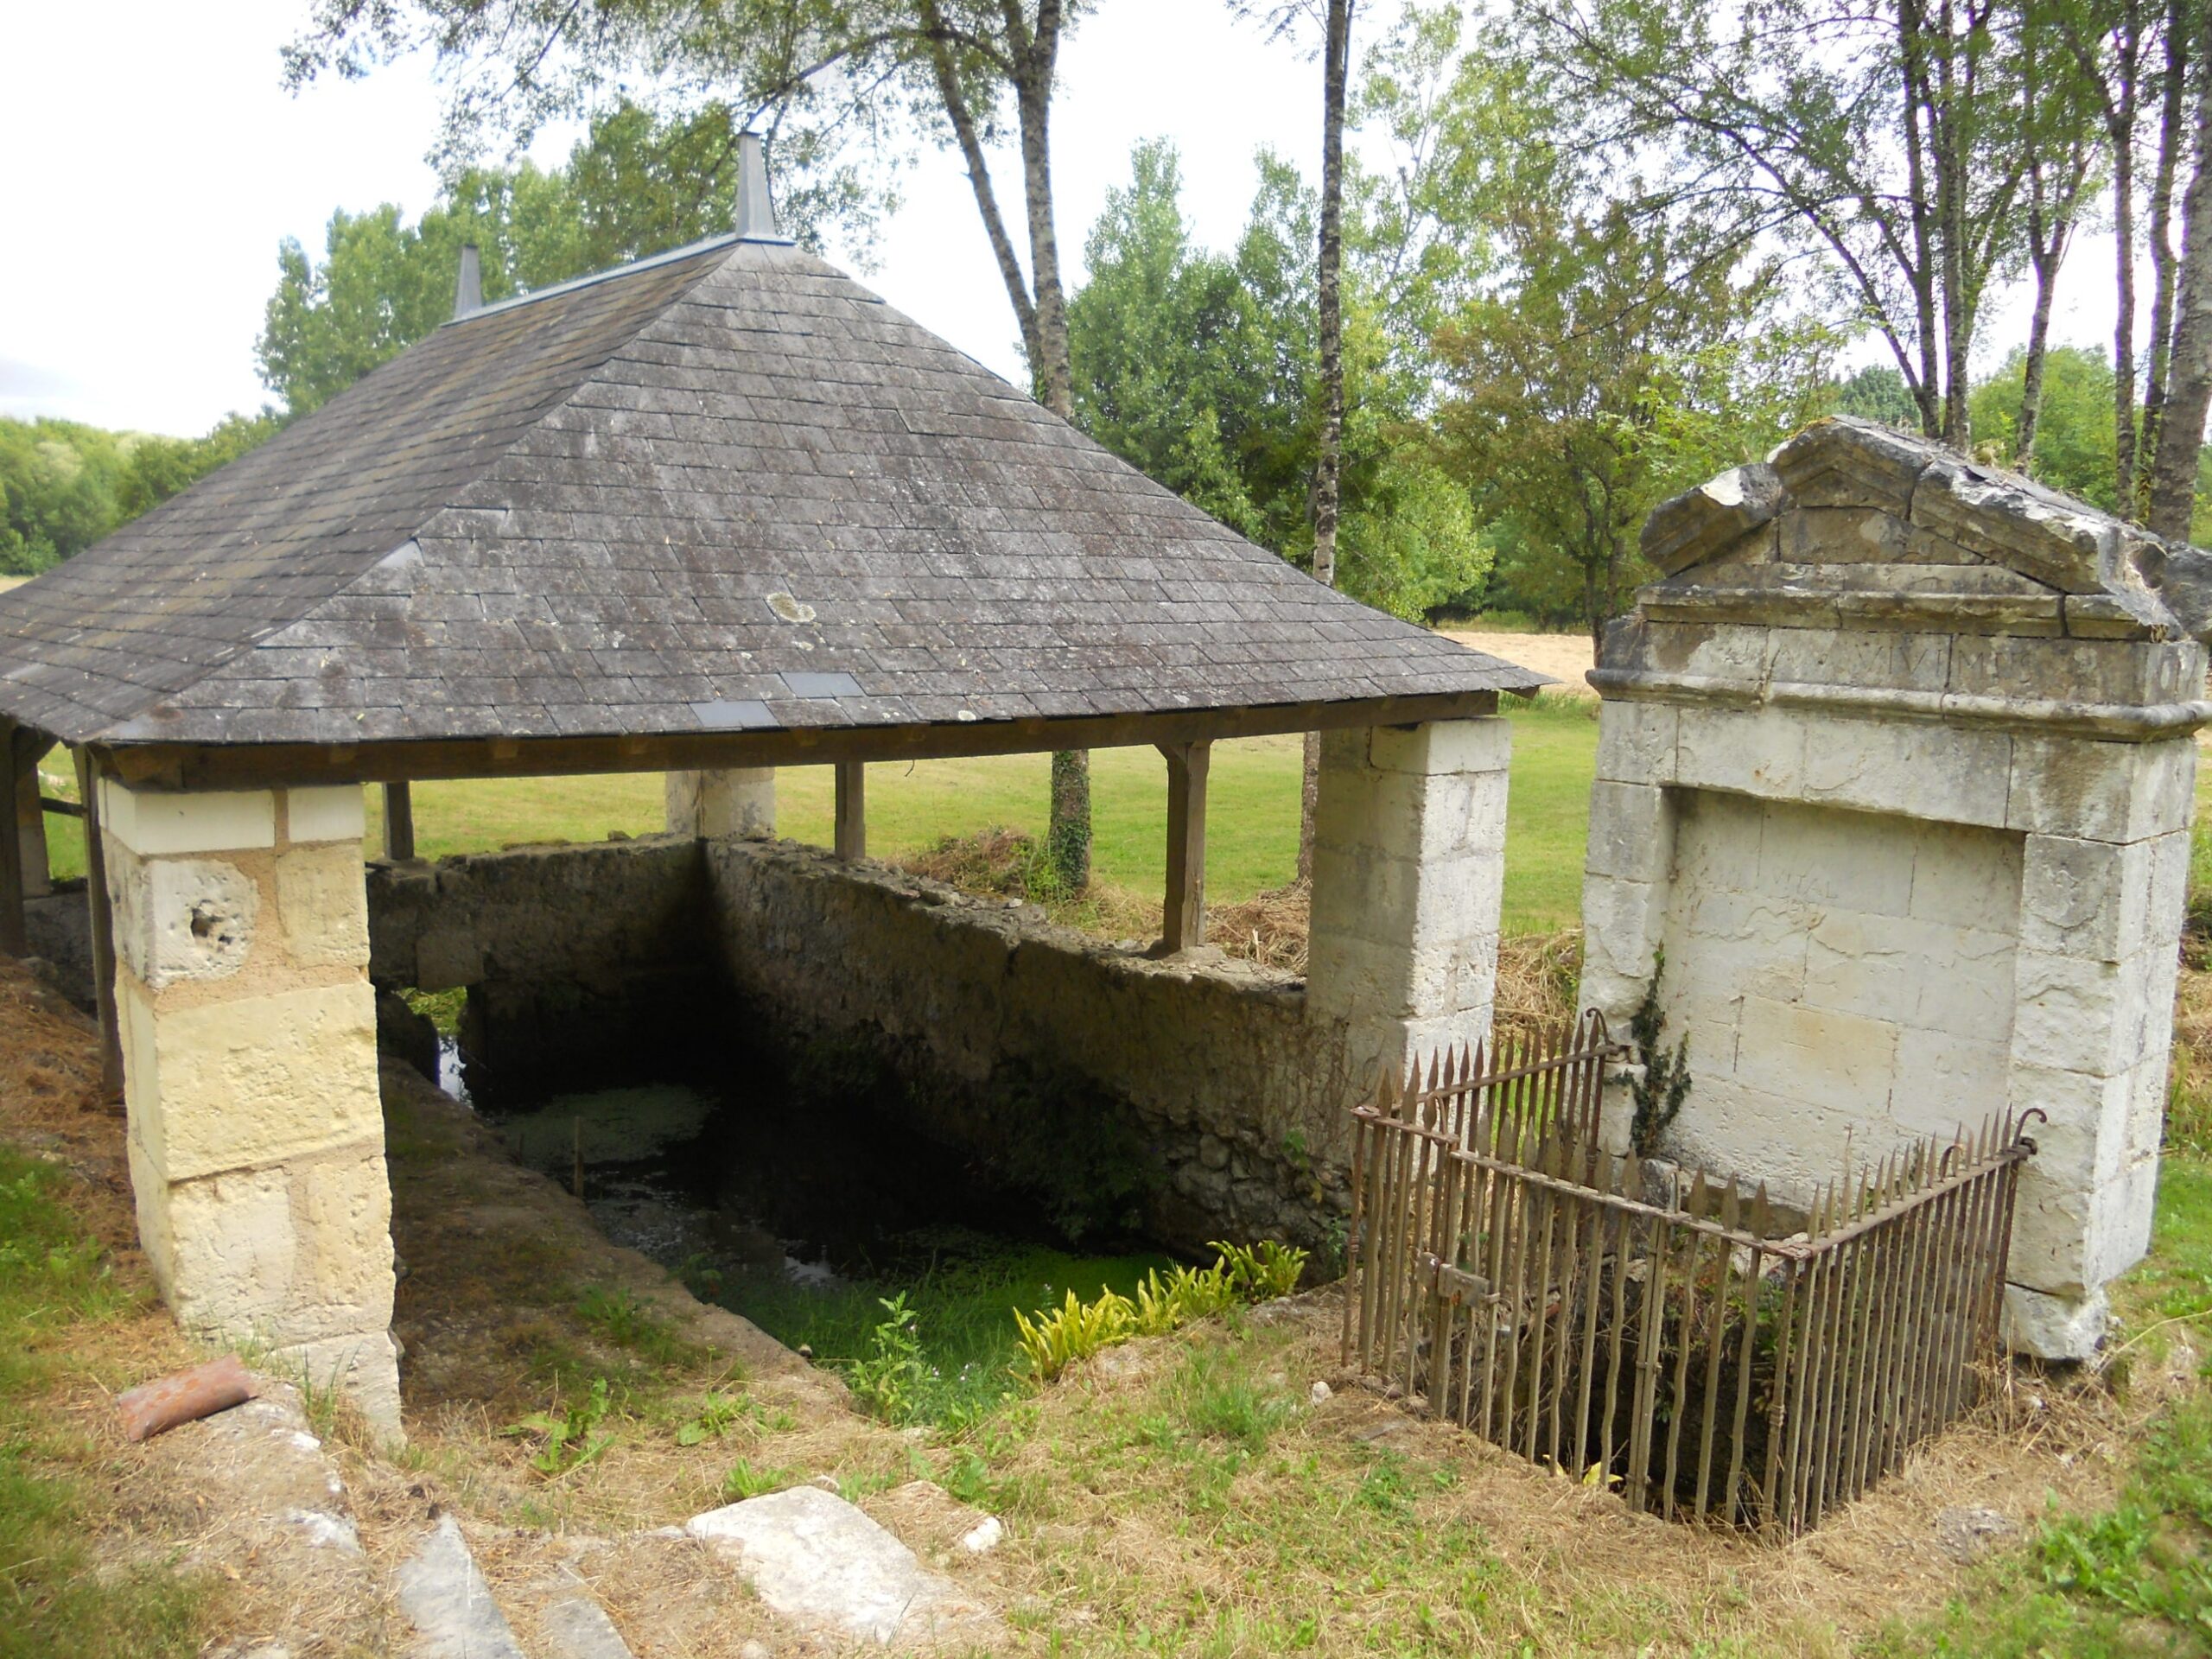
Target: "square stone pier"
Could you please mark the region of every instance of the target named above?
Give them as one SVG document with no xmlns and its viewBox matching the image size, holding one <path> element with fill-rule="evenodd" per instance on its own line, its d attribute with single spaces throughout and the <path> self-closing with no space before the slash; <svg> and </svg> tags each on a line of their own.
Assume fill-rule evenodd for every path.
<svg viewBox="0 0 2212 1659">
<path fill-rule="evenodd" d="M 2103 1335 L 2106 1283 L 2143 1255 L 2150 1235 L 2188 871 L 2198 728 L 2205 722 L 2206 556 L 1916 438 L 1841 417 L 1815 424 L 1760 465 L 1738 468 L 1657 509 L 1643 531 L 1644 555 L 1663 575 L 1608 633 L 1592 681 L 1603 697 L 1586 880 L 1583 998 L 1622 1036 L 1656 973 L 1669 1047 L 1687 1035 L 1691 1093 L 1658 1150 L 1717 1173 L 1764 1180 L 1786 1203 L 1911 1139 L 2035 1109 L 2046 1116 L 2023 1177 L 2008 1272 L 2007 1339 L 2043 1357 L 2085 1357 Z M 1614 1085 L 1607 1131 L 1622 1147 L 1630 1137 L 1626 1089 Z"/>
</svg>

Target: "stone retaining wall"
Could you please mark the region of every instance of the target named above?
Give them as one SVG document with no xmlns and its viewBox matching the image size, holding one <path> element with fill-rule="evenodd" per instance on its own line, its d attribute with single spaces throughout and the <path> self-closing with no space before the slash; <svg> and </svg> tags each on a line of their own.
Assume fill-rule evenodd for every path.
<svg viewBox="0 0 2212 1659">
<path fill-rule="evenodd" d="M 961 1109 L 1012 1076 L 1065 1075 L 1126 1109 L 1158 1176 L 1149 1222 L 1159 1237 L 1196 1249 L 1212 1238 L 1280 1236 L 1324 1246 L 1348 1203 L 1344 1105 L 1351 1093 L 1342 1024 L 1309 1020 L 1301 982 L 1208 951 L 1162 961 L 1047 923 L 1035 909 L 966 898 L 943 886 L 874 864 L 851 865 L 798 843 L 725 840 L 706 844 L 726 969 L 740 993 L 798 1033 L 886 1039 L 904 1064 L 961 1086 L 944 1108 L 948 1128 L 991 1122 Z"/>
<path fill-rule="evenodd" d="M 1281 1236 L 1325 1247 L 1349 1201 L 1342 1109 L 1351 1092 L 1343 1023 L 1308 1019 L 1302 982 L 1206 951 L 1162 962 L 1048 923 L 1035 909 L 969 898 L 938 883 L 796 843 L 658 836 L 628 842 L 524 849 L 370 869 L 371 975 L 379 987 L 469 988 L 471 1077 L 518 1090 L 550 1077 L 573 1089 L 595 1062 L 633 1072 L 638 1044 L 756 1043 L 789 1054 L 826 1041 L 892 1065 L 911 1083 L 906 1108 L 927 1114 L 925 1129 L 993 1162 L 1019 1135 L 1030 1158 L 1056 1128 L 1008 1117 L 1063 1095 L 1105 1109 L 1147 1166 L 1147 1224 L 1158 1237 L 1197 1249 L 1213 1238 Z"/>
</svg>

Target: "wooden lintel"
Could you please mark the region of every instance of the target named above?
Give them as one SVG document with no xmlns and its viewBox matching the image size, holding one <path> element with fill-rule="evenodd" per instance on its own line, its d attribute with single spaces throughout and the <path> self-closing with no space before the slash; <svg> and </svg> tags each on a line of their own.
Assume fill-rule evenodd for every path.
<svg viewBox="0 0 2212 1659">
<path fill-rule="evenodd" d="M 1171 955 L 1200 946 L 1205 940 L 1205 871 L 1206 796 L 1211 745 L 1205 741 L 1160 745 L 1167 769 L 1167 822 L 1166 874 L 1161 952 Z"/>
<path fill-rule="evenodd" d="M 416 857 L 415 830 L 411 804 L 411 790 L 408 780 L 390 780 L 382 786 L 383 807 L 383 834 L 385 857 L 395 861 L 409 861 Z"/>
<path fill-rule="evenodd" d="M 841 760 L 835 766 L 834 851 L 838 857 L 849 861 L 864 859 L 866 853 L 865 761 Z"/>
<path fill-rule="evenodd" d="M 1193 742 L 1363 726 L 1413 724 L 1494 715 L 1499 694 L 1473 693 L 1051 720 L 1031 719 L 889 727 L 833 727 L 620 737 L 398 741 L 346 746 L 252 744 L 230 746 L 119 745 L 100 748 L 101 763 L 126 783 L 179 789 L 239 788 L 404 780 L 765 768 L 848 760 L 890 761 Z"/>
<path fill-rule="evenodd" d="M 124 1089 L 124 1071 L 116 995 L 116 962 L 111 909 L 105 873 L 105 850 L 97 792 L 99 772 L 92 755 L 81 747 L 73 752 L 80 798 L 85 808 L 84 823 L 86 855 L 86 887 L 96 1002 L 102 1036 L 104 1096 L 111 1101 L 122 1098 Z"/>
</svg>

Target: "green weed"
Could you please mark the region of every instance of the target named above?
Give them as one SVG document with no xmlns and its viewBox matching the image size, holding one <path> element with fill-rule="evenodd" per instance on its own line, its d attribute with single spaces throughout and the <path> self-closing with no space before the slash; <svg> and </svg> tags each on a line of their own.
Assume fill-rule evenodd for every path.
<svg viewBox="0 0 2212 1659">
<path fill-rule="evenodd" d="M 547 1478 L 559 1478 L 598 1459 L 613 1445 L 616 1437 L 612 1432 L 600 1433 L 600 1425 L 611 1410 L 607 1379 L 595 1377 L 588 1391 L 564 1408 L 532 1414 L 501 1430 L 504 1435 L 515 1438 L 538 1437 L 541 1445 L 530 1459 L 531 1467 Z"/>
<path fill-rule="evenodd" d="M 1033 1319 L 1016 1309 L 1014 1313 L 1026 1368 L 1015 1371 L 1039 1383 L 1054 1381 L 1070 1366 L 1130 1337 L 1136 1332 L 1136 1307 L 1130 1299 L 1107 1288 L 1094 1301 L 1085 1304 L 1070 1289 L 1060 1308 L 1039 1312 Z"/>
<path fill-rule="evenodd" d="M 726 1502 L 738 1502 L 770 1494 L 801 1483 L 805 1478 L 802 1471 L 785 1467 L 756 1468 L 748 1459 L 741 1458 L 734 1464 L 722 1482 L 721 1495 Z"/>
</svg>

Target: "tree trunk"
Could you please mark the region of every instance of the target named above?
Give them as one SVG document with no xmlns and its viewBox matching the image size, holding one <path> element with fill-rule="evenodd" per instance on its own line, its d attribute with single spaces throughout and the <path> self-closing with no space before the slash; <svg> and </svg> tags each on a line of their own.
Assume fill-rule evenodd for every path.
<svg viewBox="0 0 2212 1659">
<path fill-rule="evenodd" d="M 1318 257 L 1318 346 L 1323 408 L 1313 491 L 1313 577 L 1326 586 L 1335 586 L 1345 399 L 1342 345 L 1341 291 L 1344 124 L 1354 0 L 1328 0 L 1324 59 L 1322 159 Z M 1320 745 L 1317 734 L 1306 734 L 1297 872 L 1302 880 L 1311 877 Z"/>
<path fill-rule="evenodd" d="M 2023 396 L 2014 450 L 2014 464 L 2024 471 L 2029 468 L 2039 415 L 2047 355 L 2048 334 L 2056 276 L 2071 227 L 2063 224 L 2056 232 L 2046 252 L 2039 226 L 2031 224 L 2031 258 L 2035 271 L 2036 294 L 2024 368 Z"/>
<path fill-rule="evenodd" d="M 2183 199 L 2176 321 L 2170 369 L 2171 391 L 2152 464 L 2148 522 L 2152 531 L 2175 540 L 2187 540 L 2193 516 L 2199 460 L 2208 404 L 2212 404 L 2212 88 L 2200 74 L 2195 93 L 2195 151 L 2192 173 Z M 2195 47 L 2200 65 L 2212 68 L 2212 46 L 2204 36 L 2212 28 L 2212 8 L 2204 8 Z"/>
<path fill-rule="evenodd" d="M 2172 202 L 2180 154 L 2184 145 L 2184 104 L 2190 51 L 2186 4 L 2181 0 L 2169 0 L 2165 21 L 2164 63 L 2160 99 L 2158 146 L 2150 196 L 2149 248 L 2155 280 L 2147 339 L 2140 437 L 2136 454 L 2144 457 L 2156 457 L 2169 392 L 2176 288 L 2172 236 Z M 2142 512 L 2147 491 L 2139 477 L 2126 516 L 2133 519 Z"/>
<path fill-rule="evenodd" d="M 1934 277 L 1935 263 L 1928 181 L 1928 119 L 1930 105 L 1924 50 L 1932 35 L 1918 0 L 1902 0 L 1897 11 L 1902 127 L 1905 141 L 1912 247 L 1908 277 L 1914 301 L 1919 375 L 1909 378 L 1921 416 L 1923 435 L 1932 438 L 1942 435 L 1942 416 Z"/>
<path fill-rule="evenodd" d="M 1050 117 L 1062 16 L 1060 0 L 1039 0 L 1033 33 L 1025 29 L 1019 8 L 1009 0 L 1007 8 L 1009 43 L 1015 50 L 1015 94 L 1029 242 L 1035 343 L 1031 365 L 1038 395 L 1046 406 L 1064 418 L 1072 418 L 1072 375 L 1063 285 L 1058 254 L 1050 140 Z M 1052 754 L 1047 850 L 1053 873 L 1065 893 L 1077 893 L 1087 888 L 1090 870 L 1092 824 L 1089 753 L 1065 749 Z"/>
</svg>

